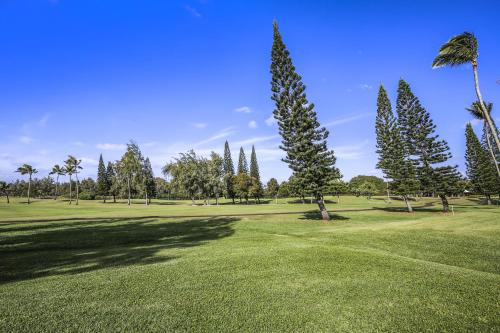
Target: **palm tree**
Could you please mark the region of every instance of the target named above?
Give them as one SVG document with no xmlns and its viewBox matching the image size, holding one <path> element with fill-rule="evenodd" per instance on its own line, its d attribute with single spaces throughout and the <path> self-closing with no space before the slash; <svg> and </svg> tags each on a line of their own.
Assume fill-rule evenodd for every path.
<svg viewBox="0 0 500 333">
<path fill-rule="evenodd" d="M 64 173 L 67 175 L 69 175 L 69 200 L 70 198 L 69 202 L 70 206 L 72 203 L 72 176 L 74 173 L 74 166 L 70 164 L 68 164 L 68 161 L 65 161 Z"/>
<path fill-rule="evenodd" d="M 122 157 L 122 158 L 118 163 L 118 167 L 121 174 L 125 176 L 127 181 L 128 195 L 128 205 L 131 206 L 131 185 L 132 177 L 139 171 L 140 165 L 138 160 L 132 149 L 128 149 L 126 153 Z"/>
<path fill-rule="evenodd" d="M 79 201 L 79 185 L 78 176 L 79 170 L 83 169 L 80 165 L 82 160 L 78 160 L 75 156 L 69 155 L 67 160 L 65 161 L 66 165 L 65 170 L 66 168 L 66 174 L 67 172 L 70 176 L 70 205 L 71 203 L 71 175 L 75 173 L 76 181 L 76 205 L 78 205 Z M 69 169 L 71 172 L 70 174 L 68 171 Z"/>
<path fill-rule="evenodd" d="M 9 196 L 9 184 L 3 181 L 0 181 L 0 193 L 4 193 L 6 197 L 7 203 L 8 204 L 10 203 Z"/>
<path fill-rule="evenodd" d="M 65 171 L 64 167 L 59 166 L 61 165 L 56 164 L 52 169 L 52 170 L 50 173 L 50 175 L 56 174 L 56 186 L 54 200 L 56 200 L 58 195 L 58 189 L 59 181 L 58 183 L 59 176 L 61 176 L 65 175 Z"/>
<path fill-rule="evenodd" d="M 21 173 L 21 175 L 25 175 L 27 174 L 29 175 L 28 190 L 27 194 L 28 198 L 28 204 L 30 204 L 30 191 L 31 185 L 32 175 L 37 173 L 38 171 L 30 165 L 28 164 L 24 164 L 15 171 Z"/>
<path fill-rule="evenodd" d="M 475 89 L 480 108 L 483 112 L 486 121 L 493 135 L 497 147 L 500 152 L 500 139 L 494 129 L 494 125 L 490 115 L 484 102 L 480 91 L 477 67 L 478 65 L 477 59 L 478 57 L 478 43 L 476 38 L 471 32 L 465 32 L 461 34 L 453 37 L 449 41 L 442 45 L 437 56 L 434 60 L 432 66 L 434 68 L 445 66 L 456 66 L 468 63 L 472 64 L 474 79 Z"/>
<path fill-rule="evenodd" d="M 494 133 L 498 133 L 498 128 L 497 130 L 496 125 L 493 121 L 493 126 L 494 130 L 492 132 L 486 122 L 483 111 L 482 113 L 480 102 L 476 101 L 468 108 L 465 109 L 470 112 L 473 117 L 480 120 L 483 120 L 484 124 L 485 136 L 487 145 L 492 159 L 497 171 L 497 173 L 500 177 L 500 170 L 499 166 L 493 145 L 491 141 L 491 137 L 494 136 Z M 493 107 L 493 103 L 485 103 L 486 109 L 488 114 L 492 114 L 491 113 Z"/>
</svg>

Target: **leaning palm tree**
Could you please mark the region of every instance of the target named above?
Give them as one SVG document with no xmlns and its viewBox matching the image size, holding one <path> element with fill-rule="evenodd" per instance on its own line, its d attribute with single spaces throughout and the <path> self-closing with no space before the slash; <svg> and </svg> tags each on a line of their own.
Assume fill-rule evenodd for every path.
<svg viewBox="0 0 500 333">
<path fill-rule="evenodd" d="M 75 157 L 71 155 L 69 155 L 67 160 L 65 161 L 66 165 L 66 173 L 68 171 L 67 170 L 71 170 L 73 175 L 74 174 L 75 174 L 76 180 L 76 205 L 78 205 L 79 201 L 79 184 L 78 175 L 79 171 L 83 168 L 79 165 L 81 164 L 81 160 L 79 160 Z M 71 191 L 71 174 L 70 176 L 70 193 Z M 70 205 L 71 203 L 71 192 L 70 194 Z"/>
<path fill-rule="evenodd" d="M 475 118 L 483 121 L 484 129 L 484 133 L 487 145 L 493 162 L 496 168 L 498 176 L 500 177 L 500 169 L 499 164 L 492 141 L 492 137 L 494 137 L 495 133 L 499 133 L 495 123 L 493 121 L 493 132 L 491 130 L 486 122 L 484 114 L 478 101 L 475 101 L 470 107 L 465 109 Z M 485 103 L 487 113 L 490 115 L 494 104 L 490 103 Z M 499 152 L 500 150 L 495 150 Z"/>
<path fill-rule="evenodd" d="M 58 196 L 58 190 L 59 180 L 58 182 L 59 176 L 65 175 L 65 171 L 64 167 L 59 166 L 61 165 L 56 164 L 52 169 L 52 170 L 50 173 L 50 175 L 54 175 L 55 173 L 56 177 L 55 192 L 54 200 L 56 200 Z"/>
<path fill-rule="evenodd" d="M 28 195 L 28 204 L 30 204 L 30 191 L 31 185 L 32 175 L 37 173 L 38 171 L 30 165 L 28 164 L 24 164 L 15 171 L 21 173 L 21 175 L 25 175 L 27 174 L 29 175 L 28 188 L 27 197 Z"/>
<path fill-rule="evenodd" d="M 72 202 L 72 176 L 74 173 L 74 166 L 68 163 L 68 161 L 66 161 L 65 160 L 64 173 L 69 176 L 69 203 L 71 206 Z"/>
<path fill-rule="evenodd" d="M 494 129 L 494 125 L 490 115 L 484 102 L 480 91 L 477 67 L 478 65 L 477 59 L 478 57 L 478 43 L 476 38 L 471 32 L 465 32 L 452 38 L 440 47 L 438 54 L 434 60 L 432 66 L 434 68 L 445 66 L 456 66 L 468 63 L 472 63 L 473 74 L 474 76 L 475 90 L 478 100 L 480 108 L 483 112 L 485 120 L 493 134 L 493 138 L 499 151 L 500 149 L 500 139 Z"/>
<path fill-rule="evenodd" d="M 11 203 L 10 202 L 9 197 L 9 193 L 10 187 L 8 183 L 4 181 L 0 181 L 0 193 L 2 193 L 6 196 L 7 204 Z"/>
</svg>

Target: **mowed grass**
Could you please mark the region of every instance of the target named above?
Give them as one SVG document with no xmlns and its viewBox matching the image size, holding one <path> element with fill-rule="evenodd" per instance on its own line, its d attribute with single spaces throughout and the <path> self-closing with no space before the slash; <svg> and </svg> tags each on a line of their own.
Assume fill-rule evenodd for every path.
<svg viewBox="0 0 500 333">
<path fill-rule="evenodd" d="M 121 202 L 117 204 L 81 201 L 79 206 L 69 206 L 65 201 L 37 200 L 29 206 L 16 200 L 9 205 L 0 202 L 0 332 L 131 331 L 213 331 L 352 332 L 383 331 L 398 332 L 439 331 L 498 332 L 500 328 L 500 207 L 478 205 L 475 199 L 451 200 L 456 215 L 442 215 L 438 200 L 428 199 L 414 203 L 418 208 L 412 215 L 402 211 L 402 202 L 385 203 L 383 198 L 368 199 L 349 197 L 341 199 L 341 203 L 327 203 L 334 219 L 328 225 L 318 219 L 315 205 L 290 203 L 251 205 L 191 206 L 190 202 L 156 201 L 149 208 L 137 203 L 129 208 Z"/>
</svg>

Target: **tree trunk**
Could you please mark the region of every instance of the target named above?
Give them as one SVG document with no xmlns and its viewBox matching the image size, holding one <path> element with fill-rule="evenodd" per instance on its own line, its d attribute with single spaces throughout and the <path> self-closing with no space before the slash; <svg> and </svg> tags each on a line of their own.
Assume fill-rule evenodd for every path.
<svg viewBox="0 0 500 333">
<path fill-rule="evenodd" d="M 444 213 L 448 213 L 449 211 L 449 204 L 447 198 L 445 194 L 440 194 L 439 196 L 442 202 L 443 210 Z"/>
<path fill-rule="evenodd" d="M 491 205 L 492 203 L 491 199 L 491 195 L 487 194 L 486 197 L 487 201 L 487 205 Z"/>
<path fill-rule="evenodd" d="M 79 201 L 79 183 L 77 173 L 75 174 L 76 178 L 76 205 L 78 205 Z"/>
<path fill-rule="evenodd" d="M 196 204 L 196 203 L 193 195 L 191 198 L 192 202 L 192 205 L 195 206 Z"/>
<path fill-rule="evenodd" d="M 329 214 L 325 206 L 324 202 L 321 197 L 321 196 L 318 195 L 317 198 L 317 203 L 322 217 L 323 221 L 329 221 L 330 219 L 330 218 Z"/>
<path fill-rule="evenodd" d="M 27 195 L 28 197 L 28 204 L 30 204 L 30 195 L 31 179 L 31 173 L 29 176 L 28 191 Z"/>
<path fill-rule="evenodd" d="M 113 194 L 113 202 L 116 203 L 116 196 L 117 195 Z"/>
<path fill-rule="evenodd" d="M 69 203 L 71 206 L 72 202 L 72 178 L 70 174 L 70 183 L 69 181 L 70 185 L 69 183 L 70 191 L 70 199 Z"/>
<path fill-rule="evenodd" d="M 131 196 L 130 181 L 130 176 L 127 176 L 127 180 L 128 194 L 128 206 L 132 205 L 131 204 Z"/>
<path fill-rule="evenodd" d="M 59 173 L 56 177 L 55 192 L 54 200 L 57 200 L 58 192 L 58 183 Z"/>
<path fill-rule="evenodd" d="M 148 194 L 146 190 L 145 193 L 145 205 L 148 206 Z"/>
<path fill-rule="evenodd" d="M 498 176 L 500 176 L 500 168 L 494 152 L 493 147 L 491 142 L 490 133 L 492 137 L 494 135 L 491 130 L 492 129 L 488 130 L 488 126 L 486 122 L 484 125 L 485 127 L 486 133 L 486 140 L 488 148 L 489 151 L 496 169 Z"/>
<path fill-rule="evenodd" d="M 413 209 L 409 201 L 409 198 L 405 195 L 403 195 L 403 198 L 407 207 L 409 213 L 413 212 Z"/>
<path fill-rule="evenodd" d="M 235 199 L 233 195 L 232 199 L 232 203 L 234 206 L 235 202 Z"/>
<path fill-rule="evenodd" d="M 276 206 L 278 203 L 278 197 L 276 194 L 275 198 Z"/>
<path fill-rule="evenodd" d="M 500 138 L 499 138 L 496 130 L 490 115 L 487 111 L 487 109 L 485 105 L 480 91 L 479 84 L 477 66 L 477 61 L 475 58 L 472 62 L 475 86 L 476 94 L 483 112 L 484 117 L 491 131 L 493 137 L 495 141 L 498 151 L 500 151 Z"/>
<path fill-rule="evenodd" d="M 10 203 L 9 196 L 8 192 L 4 193 L 6 194 L 7 204 L 9 204 Z"/>
<path fill-rule="evenodd" d="M 219 205 L 219 199 L 218 195 L 215 196 L 216 204 L 218 207 Z"/>
</svg>

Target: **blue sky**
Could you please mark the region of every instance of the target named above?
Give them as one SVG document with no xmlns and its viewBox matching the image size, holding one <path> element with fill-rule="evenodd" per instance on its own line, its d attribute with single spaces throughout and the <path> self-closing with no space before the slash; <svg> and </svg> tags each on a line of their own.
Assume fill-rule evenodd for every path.
<svg viewBox="0 0 500 333">
<path fill-rule="evenodd" d="M 479 72 L 482 91 L 486 100 L 500 103 L 500 50 L 499 1 L 220 1 L 216 0 L 154 1 L 81 1 L 57 0 L 23 1 L 7 0 L 0 3 L 0 179 L 11 179 L 18 176 L 12 172 L 22 163 L 32 163 L 43 177 L 54 163 L 61 163 L 69 153 L 83 159 L 83 176 L 95 176 L 98 157 L 101 152 L 105 160 L 116 160 L 121 156 L 126 142 L 133 138 L 138 142 L 144 154 L 150 157 L 157 176 L 163 165 L 178 153 L 193 148 L 202 155 L 214 150 L 222 153 L 224 140 L 229 140 L 235 163 L 240 145 L 250 153 L 250 146 L 255 143 L 263 181 L 273 176 L 283 181 L 291 173 L 282 161 L 276 125 L 270 120 L 273 104 L 270 98 L 270 51 L 272 43 L 272 20 L 277 20 L 298 72 L 302 75 L 310 101 L 315 103 L 319 119 L 330 131 L 329 143 L 336 153 L 345 180 L 359 174 L 380 174 L 376 169 L 374 124 L 377 86 L 383 82 L 394 101 L 399 77 L 407 80 L 435 121 L 438 133 L 449 142 L 456 163 L 464 170 L 464 124 L 471 119 L 464 109 L 475 99 L 470 66 L 431 70 L 431 63 L 440 45 L 455 34 L 470 30 L 478 36 L 480 48 Z"/>
</svg>

